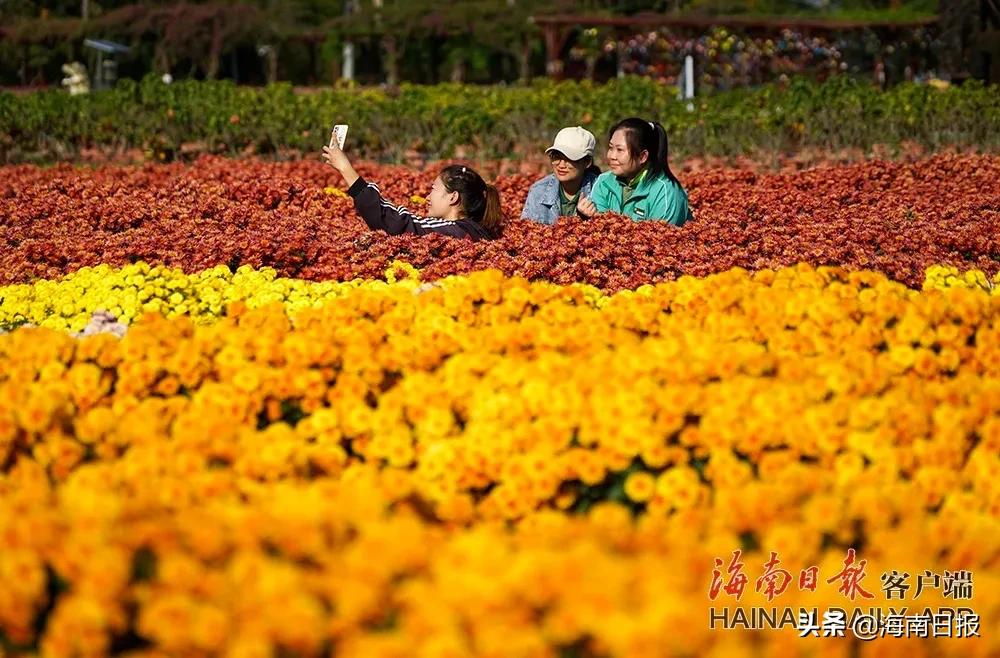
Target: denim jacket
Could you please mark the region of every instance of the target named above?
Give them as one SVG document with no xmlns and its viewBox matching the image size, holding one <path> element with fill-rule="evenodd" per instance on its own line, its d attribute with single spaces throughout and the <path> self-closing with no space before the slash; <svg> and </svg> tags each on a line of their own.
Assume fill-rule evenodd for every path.
<svg viewBox="0 0 1000 658">
<path fill-rule="evenodd" d="M 536 182 L 531 186 L 521 215 L 521 219 L 529 219 L 544 224 L 551 225 L 556 223 L 560 213 L 560 184 L 553 173 Z M 596 171 L 588 170 L 584 175 L 579 198 L 589 197 L 594 183 L 599 175 Z"/>
</svg>

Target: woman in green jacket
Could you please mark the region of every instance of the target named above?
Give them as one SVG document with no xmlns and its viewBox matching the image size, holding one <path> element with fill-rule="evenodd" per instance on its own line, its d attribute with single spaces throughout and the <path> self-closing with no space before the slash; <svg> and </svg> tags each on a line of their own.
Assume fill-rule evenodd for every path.
<svg viewBox="0 0 1000 658">
<path fill-rule="evenodd" d="M 593 186 L 589 199 L 582 199 L 578 206 L 578 213 L 586 217 L 605 212 L 614 212 L 626 215 L 637 221 L 650 220 L 666 221 L 678 226 L 693 218 L 688 205 L 687 193 L 669 167 L 667 134 L 662 125 L 634 117 L 622 120 L 609 131 L 609 145 L 606 158 L 609 170 L 598 177 Z"/>
</svg>

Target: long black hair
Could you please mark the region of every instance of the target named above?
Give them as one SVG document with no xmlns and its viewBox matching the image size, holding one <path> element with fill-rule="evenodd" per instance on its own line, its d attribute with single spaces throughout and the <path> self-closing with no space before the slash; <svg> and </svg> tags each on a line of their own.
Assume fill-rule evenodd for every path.
<svg viewBox="0 0 1000 658">
<path fill-rule="evenodd" d="M 499 192 L 496 187 L 485 182 L 481 176 L 471 168 L 460 165 L 450 165 L 442 170 L 440 176 L 447 191 L 459 193 L 463 218 L 476 222 L 493 235 L 499 235 L 502 223 L 502 215 Z"/>
<path fill-rule="evenodd" d="M 643 151 L 647 151 L 649 155 L 646 166 L 649 177 L 655 177 L 662 173 L 670 180 L 680 185 L 680 181 L 676 177 L 671 170 L 668 161 L 668 137 L 664 128 L 659 122 L 651 122 L 638 117 L 632 117 L 621 120 L 609 130 L 609 141 L 619 129 L 624 131 L 626 144 L 630 155 L 633 159 L 638 159 Z"/>
</svg>

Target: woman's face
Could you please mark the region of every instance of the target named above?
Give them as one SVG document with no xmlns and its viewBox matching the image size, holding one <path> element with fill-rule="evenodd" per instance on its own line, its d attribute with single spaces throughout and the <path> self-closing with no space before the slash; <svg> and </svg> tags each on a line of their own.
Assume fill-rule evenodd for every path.
<svg viewBox="0 0 1000 658">
<path fill-rule="evenodd" d="M 633 158 L 629 152 L 626 140 L 626 132 L 622 130 L 616 130 L 609 143 L 606 159 L 610 170 L 618 177 L 630 178 L 638 173 L 645 165 L 648 160 L 648 151 L 641 151 L 639 158 Z"/>
<path fill-rule="evenodd" d="M 429 216 L 433 217 L 442 218 L 446 217 L 457 202 L 459 195 L 455 192 L 448 192 L 441 177 L 439 175 L 434 181 L 430 193 L 427 198 L 427 209 Z"/>
<path fill-rule="evenodd" d="M 586 157 L 580 160 L 573 161 L 559 151 L 550 151 L 549 157 L 553 172 L 559 182 L 564 184 L 582 179 L 591 159 Z"/>
</svg>

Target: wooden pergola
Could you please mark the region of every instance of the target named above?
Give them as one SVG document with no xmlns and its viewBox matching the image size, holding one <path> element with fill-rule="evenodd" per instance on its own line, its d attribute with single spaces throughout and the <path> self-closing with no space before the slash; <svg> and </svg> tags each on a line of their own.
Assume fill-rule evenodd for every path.
<svg viewBox="0 0 1000 658">
<path fill-rule="evenodd" d="M 562 15 L 536 16 L 530 19 L 542 30 L 546 51 L 546 70 L 552 76 L 561 77 L 563 68 L 561 53 L 575 29 L 597 27 L 610 28 L 619 35 L 660 28 L 669 28 L 679 31 L 696 32 L 718 27 L 742 31 L 751 34 L 771 34 L 783 29 L 793 29 L 808 35 L 867 29 L 882 33 L 933 26 L 939 21 L 937 16 L 925 18 L 895 21 L 881 21 L 818 19 L 802 17 L 672 15 L 668 14 L 642 14 L 625 17 Z M 983 0 L 983 2 L 996 2 L 1000 0 Z"/>
<path fill-rule="evenodd" d="M 619 36 L 655 28 L 670 28 L 682 32 L 695 32 L 717 27 L 739 30 L 752 35 L 772 34 L 781 29 L 794 29 L 806 35 L 831 33 L 867 29 L 886 36 L 898 31 L 926 27 L 937 27 L 947 45 L 947 52 L 942 53 L 944 71 L 957 80 L 973 77 L 1000 84 L 1000 0 L 940 0 L 939 15 L 920 19 L 896 20 L 889 21 L 826 19 L 799 17 L 709 16 L 689 15 L 649 14 L 624 17 L 562 15 L 536 16 L 531 19 L 542 31 L 546 51 L 547 73 L 560 78 L 563 70 L 561 54 L 574 29 L 596 27 L 610 28 Z"/>
</svg>

